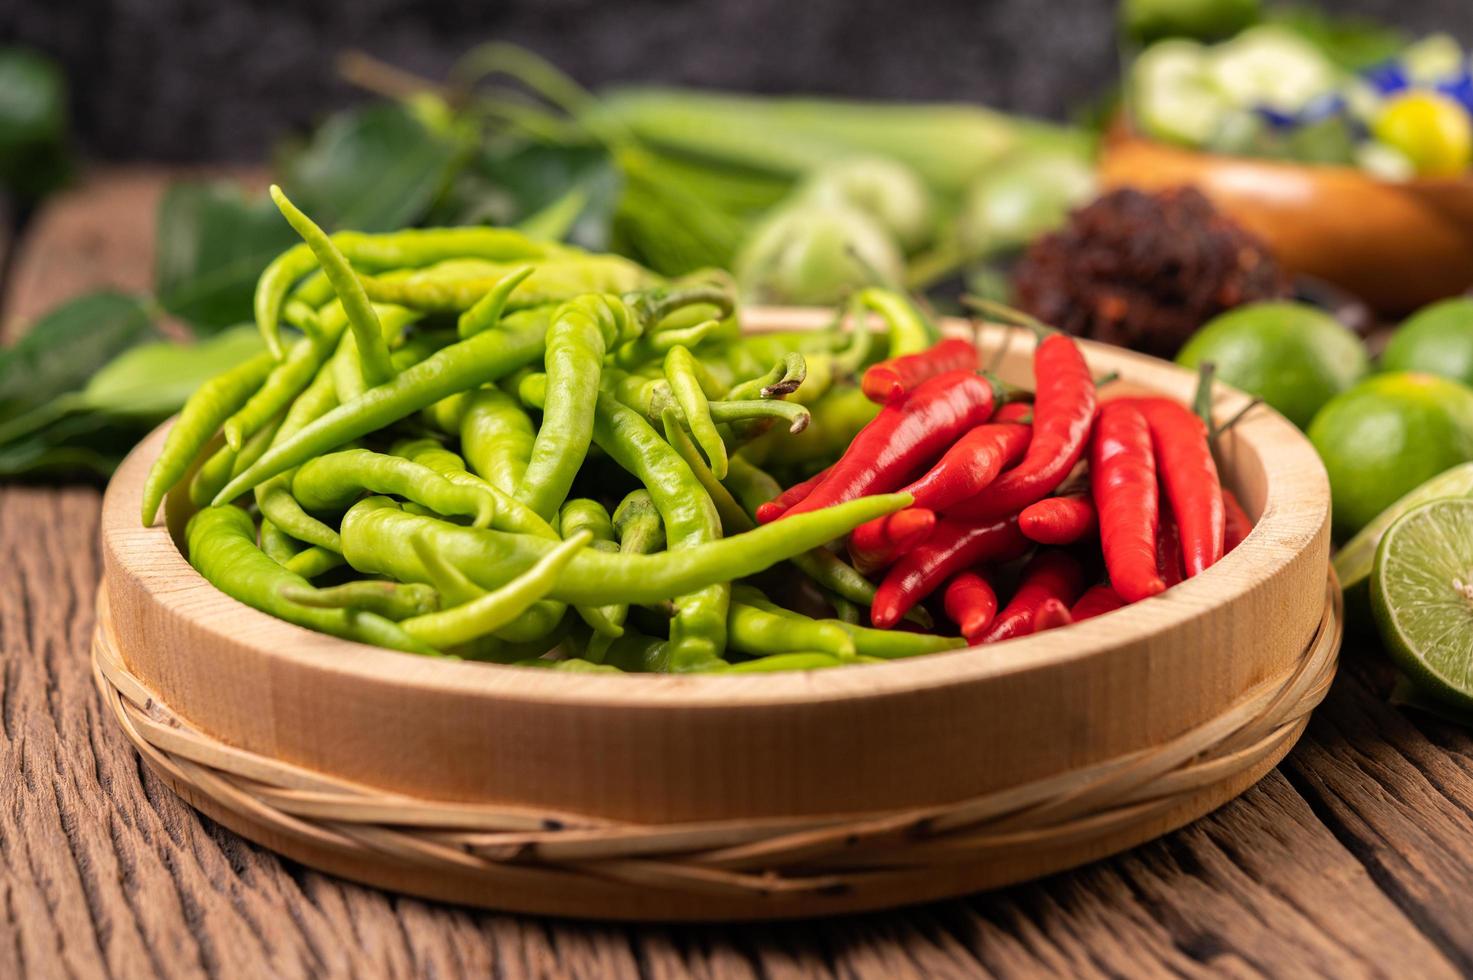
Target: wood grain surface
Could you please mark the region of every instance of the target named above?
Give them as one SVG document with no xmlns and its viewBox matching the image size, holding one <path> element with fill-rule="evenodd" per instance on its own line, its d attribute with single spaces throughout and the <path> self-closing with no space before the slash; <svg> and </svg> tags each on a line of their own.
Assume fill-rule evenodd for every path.
<svg viewBox="0 0 1473 980">
<path fill-rule="evenodd" d="M 431 976 L 711 978 L 1230 975 L 1452 977 L 1473 972 L 1473 926 L 1466 912 L 1473 883 L 1473 738 L 1468 731 L 1386 705 L 1387 676 L 1372 643 L 1351 635 L 1340 677 L 1295 752 L 1261 784 L 1206 819 L 1126 855 L 1028 885 L 898 913 L 759 927 L 609 927 L 482 913 L 394 896 L 301 869 L 201 818 L 150 776 L 101 712 L 86 664 L 99 559 L 97 490 L 4 486 L 0 496 L 0 976 L 77 977 Z M 54 299 L 87 289 L 102 273 L 75 255 L 97 239 L 78 211 L 132 217 L 137 250 L 146 249 L 152 209 L 129 204 L 143 185 L 98 174 L 84 193 L 49 205 L 17 247 L 7 314 L 25 322 Z"/>
</svg>

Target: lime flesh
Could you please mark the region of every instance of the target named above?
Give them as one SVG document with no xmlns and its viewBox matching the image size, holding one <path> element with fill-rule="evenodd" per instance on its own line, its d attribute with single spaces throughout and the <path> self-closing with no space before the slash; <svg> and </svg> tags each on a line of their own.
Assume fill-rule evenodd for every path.
<svg viewBox="0 0 1473 980">
<path fill-rule="evenodd" d="M 1457 498 L 1434 501 L 1411 510 L 1392 524 L 1379 545 L 1370 582 L 1373 613 L 1383 641 L 1393 660 L 1413 685 L 1431 697 L 1459 707 L 1473 706 L 1473 499 Z"/>
<path fill-rule="evenodd" d="M 1347 591 L 1360 585 L 1370 576 L 1377 548 L 1387 529 L 1400 517 L 1415 507 L 1440 499 L 1473 495 L 1473 463 L 1464 463 L 1447 470 L 1424 483 L 1389 506 L 1352 538 L 1336 553 L 1333 564 L 1342 588 Z"/>
</svg>

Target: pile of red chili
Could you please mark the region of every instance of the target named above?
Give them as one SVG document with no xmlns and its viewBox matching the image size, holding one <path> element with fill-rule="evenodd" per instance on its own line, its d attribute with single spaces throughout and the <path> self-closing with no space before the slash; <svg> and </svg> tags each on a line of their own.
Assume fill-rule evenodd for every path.
<svg viewBox="0 0 1473 980">
<path fill-rule="evenodd" d="M 1209 567 L 1246 536 L 1252 524 L 1230 491 L 1221 486 L 1206 421 L 1181 404 L 1163 397 L 1099 398 L 1097 385 L 1076 343 L 1064 333 L 1046 332 L 1033 357 L 1034 393 L 1031 399 L 1004 389 L 981 371 L 971 343 L 946 339 L 929 350 L 881 362 L 867 370 L 861 388 L 883 408 L 834 465 L 764 505 L 757 515 L 764 522 L 871 494 L 903 490 L 915 497 L 912 507 L 856 528 L 847 544 L 855 567 L 878 582 L 870 617 L 877 628 L 895 627 L 916 605 L 934 598 L 970 642 L 990 643 L 1080 621 L 1153 596 Z"/>
</svg>

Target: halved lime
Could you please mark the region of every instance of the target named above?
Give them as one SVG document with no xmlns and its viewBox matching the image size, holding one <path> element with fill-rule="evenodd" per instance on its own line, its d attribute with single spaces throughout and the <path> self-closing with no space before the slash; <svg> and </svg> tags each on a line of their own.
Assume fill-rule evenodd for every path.
<svg viewBox="0 0 1473 980">
<path fill-rule="evenodd" d="M 1415 507 L 1444 498 L 1473 496 L 1473 462 L 1457 465 L 1428 480 L 1390 505 L 1345 544 L 1335 555 L 1333 564 L 1343 590 L 1349 592 L 1370 577 L 1378 545 L 1389 527 L 1399 518 Z"/>
<path fill-rule="evenodd" d="M 1379 545 L 1370 582 L 1373 613 L 1383 641 L 1394 662 L 1414 685 L 1430 696 L 1456 706 L 1473 706 L 1473 499 L 1455 498 L 1435 501 L 1410 510 L 1390 526 Z"/>
</svg>

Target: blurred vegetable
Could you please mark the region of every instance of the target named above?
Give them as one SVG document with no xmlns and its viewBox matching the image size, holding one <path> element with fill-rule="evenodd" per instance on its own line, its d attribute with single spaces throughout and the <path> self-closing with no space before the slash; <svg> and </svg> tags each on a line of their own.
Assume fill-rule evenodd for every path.
<svg viewBox="0 0 1473 980">
<path fill-rule="evenodd" d="M 1026 245 L 1039 235 L 1063 224 L 1070 210 L 1093 195 L 1095 187 L 1094 171 L 1088 160 L 1079 156 L 1053 152 L 1017 154 L 974 181 L 968 191 L 959 221 L 959 232 L 965 253 L 974 256 L 992 255 L 1014 251 Z"/>
<path fill-rule="evenodd" d="M 1467 169 L 1473 157 L 1473 119 L 1459 103 L 1446 96 L 1427 91 L 1412 91 L 1391 99 L 1375 119 L 1373 131 L 1378 141 L 1403 153 L 1419 175 L 1435 177 L 1455 176 Z"/>
<path fill-rule="evenodd" d="M 16 47 L 0 48 L 0 189 L 8 189 L 23 201 L 39 198 L 64 182 L 69 177 L 70 167 L 65 144 L 67 120 L 65 83 L 59 67 L 51 60 L 33 51 Z"/>
<path fill-rule="evenodd" d="M 819 203 L 837 202 L 850 205 L 868 214 L 893 236 L 904 252 L 914 251 L 931 239 L 933 232 L 933 212 L 928 190 L 915 173 L 907 167 L 894 161 L 875 157 L 861 157 L 822 168 L 811 177 L 802 192 Z"/>
<path fill-rule="evenodd" d="M 757 230 L 737 258 L 735 268 L 745 296 L 753 302 L 784 302 L 820 305 L 836 303 L 852 290 L 868 284 L 892 284 L 900 281 L 905 269 L 900 251 L 885 229 L 867 213 L 844 203 L 802 200 L 772 214 Z"/>
<path fill-rule="evenodd" d="M 1120 6 L 1120 23 L 1127 37 L 1140 42 L 1148 42 L 1175 36 L 1203 39 L 1213 39 L 1234 34 L 1256 21 L 1260 14 L 1260 0 L 1124 0 Z"/>
</svg>

